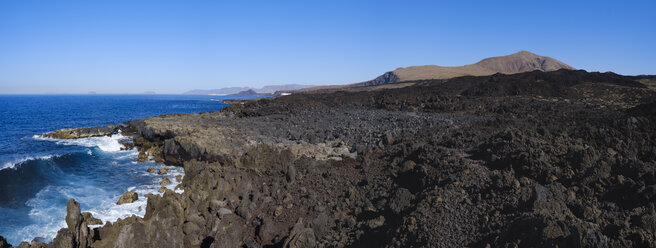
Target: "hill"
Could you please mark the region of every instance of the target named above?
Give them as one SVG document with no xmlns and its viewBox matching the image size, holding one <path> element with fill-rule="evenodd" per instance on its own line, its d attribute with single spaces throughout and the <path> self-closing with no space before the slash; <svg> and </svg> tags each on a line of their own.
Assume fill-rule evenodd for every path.
<svg viewBox="0 0 656 248">
<path fill-rule="evenodd" d="M 227 88 L 213 89 L 208 90 L 202 89 L 196 89 L 189 91 L 183 93 L 183 94 L 192 95 L 224 95 L 235 94 L 242 91 L 246 91 L 250 89 L 249 87 L 225 87 Z"/>
<path fill-rule="evenodd" d="M 533 71 L 555 71 L 561 69 L 573 70 L 574 68 L 553 58 L 534 54 L 527 51 L 521 51 L 514 54 L 503 56 L 487 58 L 480 61 L 474 64 L 452 67 L 432 65 L 403 67 L 386 73 L 372 80 L 365 82 L 351 85 L 354 86 L 373 86 L 398 82 L 429 79 L 446 79 L 464 76 L 483 76 L 492 75 L 496 73 L 511 74 Z"/>
<path fill-rule="evenodd" d="M 185 92 L 184 94 L 199 95 L 243 95 L 242 92 L 246 92 L 250 93 L 255 92 L 255 94 L 274 94 L 275 92 L 288 91 L 292 91 L 312 87 L 312 85 L 288 84 L 283 85 L 268 85 L 261 88 L 243 87 L 228 87 L 224 88 L 207 90 L 201 89 L 197 89 Z"/>
</svg>

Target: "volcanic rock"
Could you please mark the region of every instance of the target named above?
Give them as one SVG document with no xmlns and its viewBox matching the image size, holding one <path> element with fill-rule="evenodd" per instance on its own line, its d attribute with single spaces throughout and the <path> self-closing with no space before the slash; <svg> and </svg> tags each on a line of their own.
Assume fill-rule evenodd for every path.
<svg viewBox="0 0 656 248">
<path fill-rule="evenodd" d="M 121 196 L 117 203 L 119 205 L 130 203 L 132 203 L 137 200 L 138 200 L 138 194 L 134 192 L 127 192 Z"/>
<path fill-rule="evenodd" d="M 160 185 L 164 186 L 169 185 L 172 183 L 167 177 L 164 177 L 161 182 Z"/>
<path fill-rule="evenodd" d="M 311 248 L 316 247 L 316 238 L 314 232 L 312 228 L 306 228 L 301 224 L 301 220 L 298 221 L 300 222 L 296 224 L 292 230 L 289 236 L 282 247 L 287 248 Z"/>
<path fill-rule="evenodd" d="M 7 240 L 2 236 L 0 236 L 0 248 L 8 248 L 12 247 L 11 244 L 7 243 Z"/>
<path fill-rule="evenodd" d="M 47 138 L 62 139 L 74 139 L 92 137 L 105 136 L 109 136 L 118 131 L 119 126 L 113 125 L 108 126 L 96 127 L 89 127 L 70 129 L 63 129 L 59 130 L 49 133 L 43 134 L 42 136 Z"/>
<path fill-rule="evenodd" d="M 101 225 L 103 224 L 102 220 L 95 218 L 94 218 L 90 212 L 83 212 L 82 215 L 84 218 L 85 223 L 88 225 Z"/>
</svg>

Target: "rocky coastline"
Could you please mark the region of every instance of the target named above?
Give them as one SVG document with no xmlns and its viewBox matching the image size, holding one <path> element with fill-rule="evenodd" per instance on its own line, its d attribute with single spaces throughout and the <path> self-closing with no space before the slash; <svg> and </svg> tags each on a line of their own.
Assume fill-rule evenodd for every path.
<svg viewBox="0 0 656 248">
<path fill-rule="evenodd" d="M 110 135 L 117 132 L 133 137 L 127 148 L 136 147 L 140 151 L 139 160 L 151 159 L 160 163 L 184 166 L 185 175 L 181 180 L 182 195 L 164 188 L 163 195 L 137 196 L 149 199 L 144 218 L 134 216 L 95 228 L 88 228 L 93 217 L 81 213 L 78 203 L 71 199 L 67 207 L 66 228 L 61 229 L 52 243 L 24 242 L 19 247 L 466 247 L 656 247 L 656 92 L 640 83 L 636 77 L 568 70 L 551 72 L 530 72 L 518 74 L 417 81 L 404 88 L 370 88 L 318 93 L 308 92 L 232 105 L 211 113 L 166 115 L 131 121 L 117 126 L 60 130 L 43 136 L 54 138 L 72 138 Z M 0 236 L 0 248 L 11 247 Z"/>
</svg>

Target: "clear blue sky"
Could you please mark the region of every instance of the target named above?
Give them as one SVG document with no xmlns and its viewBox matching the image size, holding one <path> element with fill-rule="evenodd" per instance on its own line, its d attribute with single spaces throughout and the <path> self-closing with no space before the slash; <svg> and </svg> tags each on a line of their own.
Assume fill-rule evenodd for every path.
<svg viewBox="0 0 656 248">
<path fill-rule="evenodd" d="M 485 57 L 504 55 L 524 50 L 555 58 L 578 68 L 593 71 L 612 71 L 623 74 L 656 74 L 656 1 L 349 1 L 231 1 L 137 1 L 58 1 L 0 0 L 0 93 L 85 93 L 91 91 L 102 93 L 137 93 L 147 91 L 162 93 L 179 93 L 192 89 L 205 89 L 235 86 L 256 86 L 293 83 L 306 84 L 333 84 L 365 81 L 401 66 L 433 64 L 449 66 L 474 63 Z"/>
</svg>

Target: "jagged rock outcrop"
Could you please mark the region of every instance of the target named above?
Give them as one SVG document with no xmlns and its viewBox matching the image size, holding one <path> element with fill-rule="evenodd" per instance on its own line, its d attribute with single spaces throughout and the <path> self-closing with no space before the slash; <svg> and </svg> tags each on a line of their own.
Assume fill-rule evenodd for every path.
<svg viewBox="0 0 656 248">
<path fill-rule="evenodd" d="M 60 230 L 49 247 L 61 248 L 78 247 L 84 248 L 89 247 L 93 240 L 93 236 L 91 235 L 91 231 L 88 227 L 81 212 L 79 203 L 72 199 L 70 199 L 67 205 L 67 210 L 66 221 L 67 227 Z"/>
<path fill-rule="evenodd" d="M 184 207 L 179 195 L 169 190 L 162 196 L 156 195 L 148 197 L 148 203 L 145 218 L 139 218 L 135 216 L 124 219 L 120 219 L 114 223 L 107 223 L 102 227 L 97 229 L 97 236 L 93 244 L 94 247 L 185 247 L 183 241 L 184 235 L 182 231 L 182 225 L 184 221 Z"/>
<path fill-rule="evenodd" d="M 380 76 L 370 81 L 365 82 L 361 85 L 357 85 L 360 86 L 373 86 L 394 83 L 401 81 L 401 79 L 395 72 L 391 71 L 387 72 Z"/>
<path fill-rule="evenodd" d="M 0 236 L 0 248 L 10 248 L 11 246 L 11 244 L 7 243 L 7 241 L 4 237 Z"/>
</svg>

